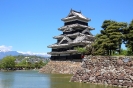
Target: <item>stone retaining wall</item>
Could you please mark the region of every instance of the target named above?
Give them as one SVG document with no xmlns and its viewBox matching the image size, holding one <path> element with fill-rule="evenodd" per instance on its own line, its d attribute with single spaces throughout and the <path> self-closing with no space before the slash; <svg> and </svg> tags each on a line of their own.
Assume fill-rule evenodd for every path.
<svg viewBox="0 0 133 88">
<path fill-rule="evenodd" d="M 75 74 L 77 70 L 81 69 L 81 62 L 66 61 L 51 61 L 49 62 L 48 63 L 48 64 L 39 70 L 39 72 L 44 73 L 48 73 L 61 74 Z"/>
<path fill-rule="evenodd" d="M 112 57 L 98 56 L 94 56 L 90 58 L 88 56 L 82 63 L 82 69 L 78 70 L 77 71 L 72 77 L 71 80 L 72 82 L 76 82 L 93 83 L 100 84 L 111 85 L 122 86 L 129 87 L 133 87 L 133 57 Z"/>
</svg>

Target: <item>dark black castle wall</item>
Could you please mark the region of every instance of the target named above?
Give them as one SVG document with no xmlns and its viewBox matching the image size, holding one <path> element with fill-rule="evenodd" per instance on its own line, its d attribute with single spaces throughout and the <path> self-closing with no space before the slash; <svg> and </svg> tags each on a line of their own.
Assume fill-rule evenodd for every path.
<svg viewBox="0 0 133 88">
<path fill-rule="evenodd" d="M 79 23 L 80 24 L 88 26 L 88 23 L 77 20 L 69 22 L 67 22 L 64 24 L 65 26 L 68 25 Z"/>
</svg>

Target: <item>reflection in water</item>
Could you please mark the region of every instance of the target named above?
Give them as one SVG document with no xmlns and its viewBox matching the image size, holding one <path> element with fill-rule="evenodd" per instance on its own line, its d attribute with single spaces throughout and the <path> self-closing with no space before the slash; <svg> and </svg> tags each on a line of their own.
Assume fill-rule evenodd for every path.
<svg viewBox="0 0 133 88">
<path fill-rule="evenodd" d="M 51 88 L 119 88 L 117 87 L 113 87 L 101 85 L 97 85 L 86 83 L 70 82 L 69 83 L 70 77 L 73 75 L 69 75 L 55 74 L 51 74 L 50 78 L 51 80 Z"/>
<path fill-rule="evenodd" d="M 100 85 L 95 85 L 84 83 L 79 83 L 69 82 L 70 78 L 73 75 L 69 75 L 55 74 L 42 74 L 37 72 L 39 71 L 16 71 L 12 72 L 0 72 L 0 88 L 119 88 L 117 87 L 112 87 Z"/>
<path fill-rule="evenodd" d="M 9 88 L 13 86 L 12 85 L 14 84 L 14 74 L 11 72 L 0 72 L 0 88 Z M 5 87 L 5 86 L 6 86 L 7 87 Z"/>
<path fill-rule="evenodd" d="M 50 84 L 49 75 L 39 74 L 38 71 L 16 71 L 12 72 L 0 72 L 0 88 L 50 88 Z"/>
</svg>

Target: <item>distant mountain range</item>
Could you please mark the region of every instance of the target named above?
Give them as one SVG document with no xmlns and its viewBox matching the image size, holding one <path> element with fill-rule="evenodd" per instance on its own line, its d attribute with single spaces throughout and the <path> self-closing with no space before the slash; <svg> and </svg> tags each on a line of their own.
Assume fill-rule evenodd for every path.
<svg viewBox="0 0 133 88">
<path fill-rule="evenodd" d="M 44 57 L 51 57 L 47 54 L 43 53 L 24 53 L 16 51 L 0 51 L 0 59 L 1 59 L 6 56 L 10 55 L 14 56 L 21 55 L 34 55 Z"/>
</svg>

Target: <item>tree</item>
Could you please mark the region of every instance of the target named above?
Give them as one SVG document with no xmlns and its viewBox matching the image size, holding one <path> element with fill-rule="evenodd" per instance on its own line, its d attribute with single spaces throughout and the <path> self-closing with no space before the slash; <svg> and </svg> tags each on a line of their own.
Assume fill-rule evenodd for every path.
<svg viewBox="0 0 133 88">
<path fill-rule="evenodd" d="M 14 67 L 15 69 L 15 58 L 12 56 L 7 56 L 2 59 L 1 64 L 2 68 L 6 70 L 13 70 Z"/>
<path fill-rule="evenodd" d="M 111 20 L 105 20 L 102 25 L 101 28 L 102 26 L 103 30 L 101 30 L 101 34 L 96 35 L 96 37 L 93 45 L 95 50 L 94 54 L 95 53 L 97 55 L 111 55 L 115 52 L 117 51 L 120 55 L 121 46 L 123 38 L 122 30 L 127 27 L 126 23 L 113 21 Z"/>
<path fill-rule="evenodd" d="M 22 61 L 16 65 L 24 66 L 25 67 L 27 63 L 27 59 L 23 59 L 24 60 L 20 60 Z"/>
<path fill-rule="evenodd" d="M 130 48 L 127 48 L 127 55 L 129 56 L 133 55 L 133 53 Z"/>
<path fill-rule="evenodd" d="M 132 20 L 128 27 L 128 28 L 123 29 L 124 39 L 124 43 L 125 43 L 127 48 L 128 48 L 133 52 L 133 20 Z M 133 54 L 133 53 L 132 53 L 132 54 Z"/>
<path fill-rule="evenodd" d="M 94 55 L 105 55 L 106 54 L 107 46 L 108 39 L 106 35 L 101 34 L 97 34 L 95 37 L 95 40 L 93 44 L 92 42 L 92 45 L 94 49 Z"/>
<path fill-rule="evenodd" d="M 2 67 L 2 61 L 0 59 L 0 71 Z"/>
<path fill-rule="evenodd" d="M 92 44 L 88 45 L 86 47 L 86 54 L 90 55 L 94 55 L 94 46 L 93 48 Z"/>
</svg>

